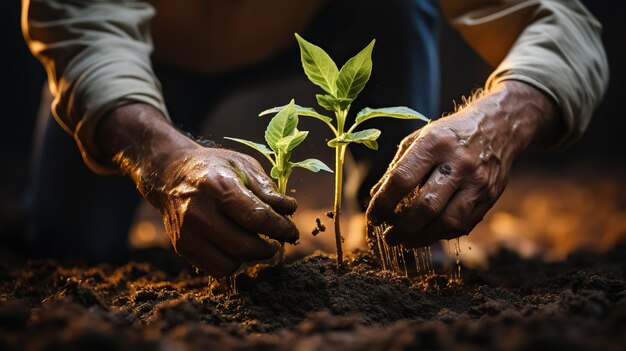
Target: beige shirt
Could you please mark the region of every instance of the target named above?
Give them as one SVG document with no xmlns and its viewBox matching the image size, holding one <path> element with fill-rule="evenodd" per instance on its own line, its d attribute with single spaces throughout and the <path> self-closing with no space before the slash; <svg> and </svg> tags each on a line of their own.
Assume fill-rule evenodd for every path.
<svg viewBox="0 0 626 351">
<path fill-rule="evenodd" d="M 323 5 L 324 0 L 187 0 L 184 5 L 170 0 L 154 0 L 150 3 L 130 0 L 23 0 L 22 26 L 24 35 L 33 54 L 39 58 L 47 70 L 50 90 L 54 97 L 52 113 L 61 126 L 75 138 L 87 165 L 97 173 L 112 173 L 98 163 L 98 151 L 94 144 L 94 129 L 99 119 L 113 108 L 132 102 L 142 102 L 152 105 L 168 116 L 163 100 L 160 84 L 151 68 L 152 30 L 158 44 L 155 59 L 176 64 L 184 63 L 190 67 L 210 74 L 224 72 L 269 58 L 292 43 L 293 33 L 304 30 Z M 600 37 L 601 24 L 576 0 L 439 0 L 442 12 L 449 22 L 482 57 L 496 68 L 485 84 L 487 89 L 501 81 L 511 79 L 529 83 L 553 98 L 559 106 L 567 128 L 559 145 L 567 144 L 579 137 L 587 127 L 594 109 L 605 92 L 609 78 L 608 65 Z M 191 36 L 195 41 L 178 40 L 181 36 Z M 242 23 L 247 30 L 241 32 Z"/>
</svg>

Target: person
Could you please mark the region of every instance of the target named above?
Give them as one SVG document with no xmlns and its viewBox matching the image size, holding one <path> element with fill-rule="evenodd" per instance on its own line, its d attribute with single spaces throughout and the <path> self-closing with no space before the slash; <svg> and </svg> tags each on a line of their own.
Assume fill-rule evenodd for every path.
<svg viewBox="0 0 626 351">
<path fill-rule="evenodd" d="M 463 109 L 420 128 L 410 123 L 385 127 L 381 152 L 368 159 L 355 149 L 355 158 L 372 166 L 365 184 L 374 184 L 366 214 L 372 224 L 390 223 L 385 236 L 390 245 L 423 246 L 442 239 L 468 234 L 501 195 L 516 157 L 530 148 L 560 148 L 575 141 L 584 131 L 608 84 L 608 67 L 600 38 L 601 24 L 577 1 L 535 0 L 483 0 L 343 1 L 237 1 L 199 0 L 180 3 L 165 1 L 23 0 L 23 32 L 32 53 L 44 63 L 53 100 L 51 113 L 64 131 L 72 135 L 87 166 L 98 175 L 121 173 L 131 179 L 139 193 L 159 210 L 176 253 L 214 277 L 229 275 L 244 262 L 269 258 L 278 250 L 274 241 L 295 242 L 300 234 L 288 215 L 296 211 L 296 200 L 280 193 L 254 158 L 225 148 L 200 145 L 173 124 L 198 129 L 205 112 L 233 92 L 256 88 L 265 102 L 270 90 L 279 90 L 283 102 L 293 94 L 307 97 L 288 78 L 301 73 L 296 57 L 294 31 L 325 48 L 341 61 L 351 56 L 374 37 L 378 39 L 372 81 L 361 99 L 363 106 L 407 105 L 433 117 L 437 109 L 439 79 L 437 35 L 443 16 L 481 56 L 495 68 L 486 83 L 484 92 Z M 30 239 L 37 253 L 83 254 L 95 258 L 108 258 L 121 248 L 136 202 L 121 179 L 96 177 L 77 165 L 68 141 L 50 121 L 39 143 L 33 194 L 33 228 Z M 221 125 L 243 125 L 231 114 L 220 119 Z"/>
</svg>

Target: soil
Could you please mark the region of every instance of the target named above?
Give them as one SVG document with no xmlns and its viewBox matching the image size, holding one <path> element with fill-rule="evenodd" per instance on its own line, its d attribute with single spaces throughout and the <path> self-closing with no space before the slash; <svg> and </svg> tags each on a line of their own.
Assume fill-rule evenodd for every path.
<svg viewBox="0 0 626 351">
<path fill-rule="evenodd" d="M 171 350 L 204 349 L 233 350 L 382 350 L 452 349 L 471 350 L 489 349 L 518 350 L 624 350 L 626 342 L 626 246 L 621 245 L 604 254 L 579 252 L 558 263 L 545 263 L 538 259 L 525 260 L 510 251 L 501 251 L 491 258 L 489 270 L 462 270 L 462 284 L 449 285 L 446 276 L 411 279 L 380 270 L 377 260 L 366 254 L 355 254 L 349 261 L 349 272 L 336 275 L 334 260 L 320 253 L 279 267 L 263 269 L 254 277 L 242 275 L 237 279 L 237 293 L 230 295 L 209 287 L 209 278 L 197 274 L 169 251 L 156 249 L 136 252 L 132 260 L 124 264 L 91 266 L 47 260 L 26 260 L 7 254 L 0 260 L 0 350 Z"/>
</svg>

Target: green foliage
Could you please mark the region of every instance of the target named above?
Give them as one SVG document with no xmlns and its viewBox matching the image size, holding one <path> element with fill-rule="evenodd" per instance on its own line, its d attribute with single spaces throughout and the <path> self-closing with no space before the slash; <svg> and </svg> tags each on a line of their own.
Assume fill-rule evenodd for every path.
<svg viewBox="0 0 626 351">
<path fill-rule="evenodd" d="M 306 75 L 312 83 L 320 87 L 326 94 L 316 94 L 317 103 L 324 109 L 335 113 L 335 120 L 317 113 L 312 108 L 298 107 L 298 115 L 316 118 L 323 121 L 331 129 L 335 137 L 326 144 L 335 150 L 335 192 L 333 214 L 337 251 L 337 260 L 338 268 L 343 268 L 342 247 L 342 239 L 340 231 L 340 222 L 342 190 L 342 173 L 345 151 L 347 146 L 352 143 L 361 144 L 376 151 L 378 147 L 377 139 L 381 136 L 381 130 L 373 129 L 355 130 L 360 124 L 372 118 L 385 117 L 400 119 L 418 119 L 429 123 L 428 119 L 416 111 L 404 106 L 379 108 L 366 108 L 359 112 L 351 126 L 346 129 L 346 120 L 351 105 L 361 92 L 370 78 L 373 66 L 372 57 L 375 40 L 373 40 L 355 56 L 350 59 L 338 70 L 336 64 L 323 49 L 307 41 L 295 33 L 300 48 L 302 65 Z M 286 110 L 283 106 L 265 111 L 269 113 L 274 112 L 279 114 Z"/>
<path fill-rule="evenodd" d="M 336 64 L 323 49 L 305 40 L 299 34 L 295 35 L 300 48 L 302 66 L 306 75 L 311 82 L 322 89 L 324 93 L 315 95 L 320 107 L 335 114 L 335 119 L 319 113 L 312 108 L 295 105 L 293 100 L 287 105 L 272 108 L 261 112 L 260 116 L 275 114 L 269 124 L 264 136 L 269 147 L 240 139 L 228 138 L 246 145 L 264 154 L 272 163 L 271 177 L 279 180 L 279 188 L 281 188 L 281 180 L 288 176 L 293 168 L 300 167 L 316 172 L 321 170 L 332 172 L 330 168 L 317 159 L 310 159 L 294 163 L 289 161 L 291 150 L 296 147 L 307 137 L 308 132 L 297 131 L 298 116 L 314 118 L 323 122 L 331 129 L 335 137 L 326 144 L 335 150 L 335 178 L 334 217 L 338 268 L 343 267 L 342 249 L 339 218 L 341 213 L 342 183 L 342 174 L 345 151 L 348 145 L 352 143 L 361 144 L 373 150 L 378 150 L 377 140 L 381 134 L 381 130 L 373 129 L 354 130 L 362 123 L 373 118 L 384 117 L 399 119 L 416 119 L 429 122 L 428 118 L 405 106 L 377 108 L 365 108 L 357 114 L 353 124 L 346 129 L 346 121 L 351 105 L 361 92 L 371 77 L 373 65 L 372 56 L 375 40 L 373 40 L 355 56 L 348 60 L 339 70 Z"/>
<path fill-rule="evenodd" d="M 337 125 L 332 127 L 336 138 L 327 143 L 331 147 L 335 147 L 340 144 L 359 143 L 371 148 L 377 149 L 376 140 L 380 134 L 372 131 L 362 134 L 355 133 L 354 129 L 363 122 L 372 118 L 385 117 L 400 119 L 417 119 L 429 122 L 427 118 L 418 112 L 403 106 L 379 108 L 366 108 L 358 113 L 352 126 L 344 132 L 345 118 L 352 102 L 354 101 L 370 79 L 373 67 L 372 56 L 375 40 L 371 41 L 367 46 L 343 65 L 341 70 L 337 70 L 337 65 L 323 49 L 307 41 L 299 35 L 295 33 L 301 52 L 301 60 L 304 71 L 310 81 L 324 90 L 327 94 L 317 94 L 316 98 L 319 105 L 326 110 L 335 112 Z M 298 115 L 318 118 L 328 124 L 333 120 L 329 118 L 319 114 L 311 108 L 297 106 Z M 286 107 L 282 106 L 264 111 L 262 114 L 282 111 Z M 366 134 L 367 138 L 363 139 Z"/>
<path fill-rule="evenodd" d="M 298 121 L 298 114 L 301 112 L 308 116 L 314 117 L 323 121 L 330 118 L 317 114 L 313 109 L 305 108 L 296 105 L 293 99 L 289 104 L 262 112 L 261 115 L 274 112 L 278 112 L 270 121 L 265 132 L 265 140 L 268 146 L 239 138 L 225 137 L 225 139 L 237 142 L 247 146 L 261 153 L 269 160 L 272 165 L 270 176 L 278 181 L 279 191 L 285 194 L 287 182 L 293 168 L 304 168 L 314 172 L 322 170 L 333 173 L 331 169 L 321 161 L 314 159 L 309 159 L 298 162 L 291 162 L 290 159 L 292 151 L 305 140 L 308 135 L 308 131 L 300 131 L 297 129 Z"/>
</svg>

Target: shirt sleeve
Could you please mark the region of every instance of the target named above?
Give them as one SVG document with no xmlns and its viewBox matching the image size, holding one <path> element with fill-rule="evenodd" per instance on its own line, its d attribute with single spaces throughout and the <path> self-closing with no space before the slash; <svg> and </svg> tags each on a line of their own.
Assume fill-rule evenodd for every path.
<svg viewBox="0 0 626 351">
<path fill-rule="evenodd" d="M 608 85 L 609 75 L 608 65 L 601 39 L 602 26 L 582 4 L 576 0 L 440 0 L 441 9 L 447 20 L 484 59 L 496 68 L 486 83 L 487 89 L 504 80 L 516 80 L 528 83 L 539 89 L 549 96 L 559 105 L 567 130 L 555 147 L 567 145 L 581 136 L 590 121 L 594 109 L 601 99 Z"/>
<path fill-rule="evenodd" d="M 24 0 L 22 12 L 22 30 L 30 50 L 43 64 L 47 71 L 49 87 L 54 99 L 51 107 L 53 116 L 62 127 L 75 138 L 85 163 L 95 172 L 100 174 L 115 173 L 115 169 L 102 160 L 94 141 L 94 131 L 99 119 L 114 108 L 133 102 L 146 103 L 160 110 L 165 117 L 169 118 L 163 101 L 160 84 L 152 70 L 150 60 L 152 46 L 149 30 L 149 23 L 154 14 L 153 8 L 148 4 L 134 1 L 62 0 Z"/>
</svg>

